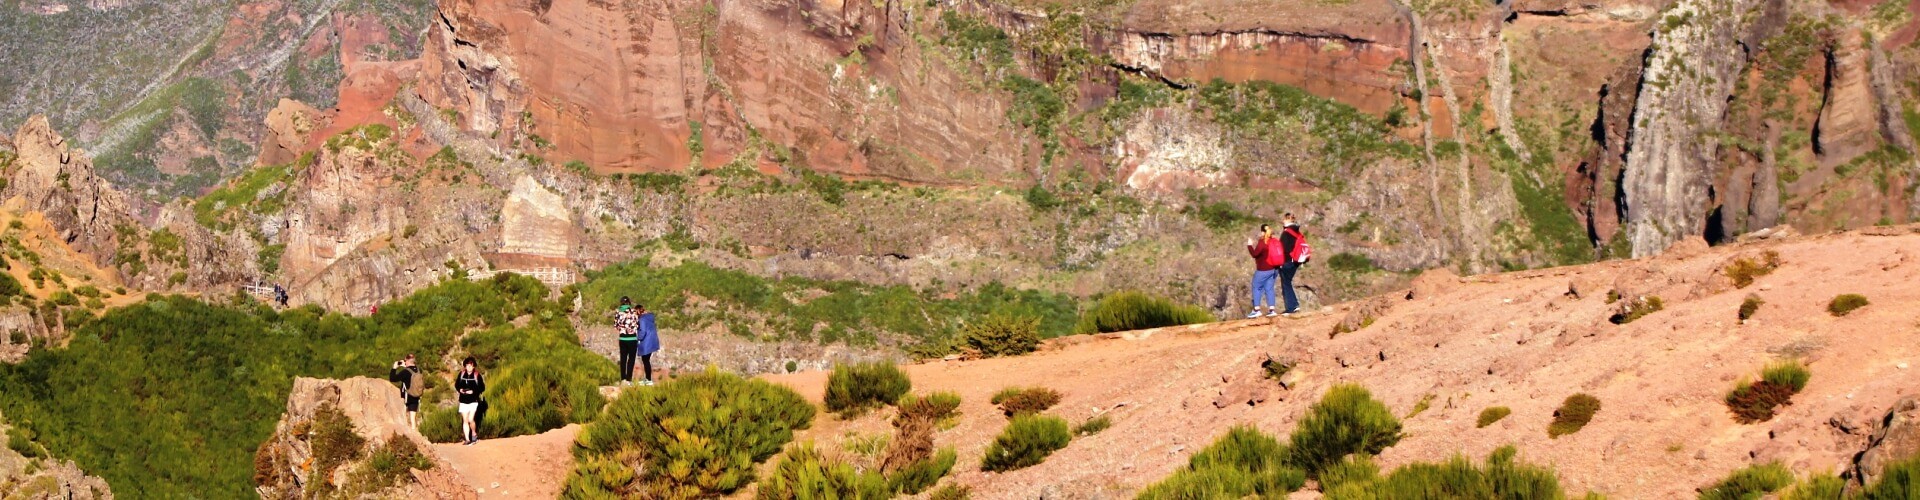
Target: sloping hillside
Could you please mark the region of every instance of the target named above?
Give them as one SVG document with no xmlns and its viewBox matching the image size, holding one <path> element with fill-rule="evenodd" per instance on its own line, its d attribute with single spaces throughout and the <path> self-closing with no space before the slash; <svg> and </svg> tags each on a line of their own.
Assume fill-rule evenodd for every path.
<svg viewBox="0 0 1920 500">
<path fill-rule="evenodd" d="M 1920 327 L 1912 322 L 1920 301 L 1920 237 L 1912 226 L 1672 253 L 1669 257 L 1466 278 L 1431 272 L 1412 291 L 1295 320 L 1252 320 L 1128 333 L 1016 358 L 908 365 L 917 392 L 951 390 L 964 397 L 960 425 L 937 434 L 936 444 L 959 448 L 958 480 L 981 498 L 1088 497 L 1131 491 L 1163 478 L 1232 425 L 1243 423 L 1283 436 L 1329 386 L 1347 382 L 1363 384 L 1404 419 L 1407 437 L 1380 456 L 1382 468 L 1465 453 L 1477 460 L 1501 445 L 1517 444 L 1521 459 L 1554 467 L 1570 491 L 1592 490 L 1616 498 L 1682 498 L 1749 463 L 1780 460 L 1797 472 L 1844 471 L 1866 442 L 1867 422 L 1882 416 L 1896 399 L 1920 391 Z M 1004 386 L 1049 386 L 1065 396 L 1052 411 L 1074 422 L 1105 411 L 1114 427 L 1074 442 L 1037 466 L 1008 473 L 977 473 L 983 450 L 1007 421 L 987 400 Z M 1770 422 L 1738 425 L 1722 401 L 1741 377 L 1755 377 L 1769 360 L 1799 355 L 1813 371 L 1810 384 Z M 1604 406 L 1585 429 L 1553 440 L 1545 431 L 1562 399 L 1579 391 L 1598 397 Z M 1735 290 L 1722 270 L 1732 258 L 1776 251 L 1783 265 L 1745 289 Z M 847 422 L 824 417 L 802 438 L 836 445 L 853 433 L 889 433 L 884 415 Z M 1625 296 L 1659 296 L 1666 308 L 1624 325 L 1611 324 L 1610 290 Z M 1267 354 L 1298 360 L 1299 384 L 1287 391 L 1265 378 L 1261 363 Z M 1371 305 L 1386 308 L 1367 327 L 1329 339 L 1345 315 Z M 772 377 L 814 399 L 824 394 L 825 372 Z M 1861 293 L 1873 303 L 1841 318 L 1825 311 L 1829 300 L 1841 293 Z M 1509 406 L 1513 414 L 1486 428 L 1475 428 L 1479 412 L 1490 406 Z M 1222 401 L 1222 393 L 1257 388 L 1270 390 L 1268 402 Z M 1749 292 L 1766 301 L 1743 325 L 1736 312 Z M 1431 408 L 1407 418 L 1428 394 Z"/>
</svg>

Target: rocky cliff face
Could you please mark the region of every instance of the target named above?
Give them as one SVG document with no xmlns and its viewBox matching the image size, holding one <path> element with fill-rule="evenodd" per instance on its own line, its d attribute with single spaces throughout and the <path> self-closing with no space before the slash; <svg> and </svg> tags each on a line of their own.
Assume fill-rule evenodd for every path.
<svg viewBox="0 0 1920 500">
<path fill-rule="evenodd" d="M 395 386 L 384 381 L 362 377 L 345 380 L 296 379 L 288 400 L 286 412 L 268 440 L 261 445 L 255 459 L 255 482 L 263 499 L 333 497 L 424 498 L 447 499 L 475 498 L 473 494 L 446 462 L 433 455 L 431 444 L 408 425 L 403 403 Z"/>
<path fill-rule="evenodd" d="M 73 462 L 49 458 L 46 449 L 31 438 L 31 433 L 25 429 L 9 426 L 4 419 L 0 419 L 0 436 L 8 439 L 8 446 L 0 448 L 0 490 L 8 499 L 44 500 L 80 499 L 85 500 L 112 500 L 114 495 L 105 480 L 89 475 L 77 468 Z"/>
</svg>

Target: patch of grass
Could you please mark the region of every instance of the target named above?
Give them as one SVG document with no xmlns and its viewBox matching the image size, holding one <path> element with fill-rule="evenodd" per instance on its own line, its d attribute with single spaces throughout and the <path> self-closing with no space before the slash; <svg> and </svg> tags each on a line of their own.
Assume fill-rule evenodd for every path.
<svg viewBox="0 0 1920 500">
<path fill-rule="evenodd" d="M 1618 311 L 1609 318 L 1610 322 L 1617 325 L 1630 323 L 1665 308 L 1661 298 L 1656 296 L 1644 296 L 1627 301 Z"/>
<path fill-rule="evenodd" d="M 877 474 L 859 471 L 849 464 L 827 460 L 811 443 L 800 443 L 786 453 L 766 478 L 758 483 L 756 499 L 888 499 L 892 492 L 883 476 Z"/>
<path fill-rule="evenodd" d="M 1432 402 L 1436 397 L 1432 392 L 1424 395 L 1415 405 L 1404 418 L 1411 419 L 1429 409 Z"/>
<path fill-rule="evenodd" d="M 1024 413 L 1014 416 L 1007 426 L 987 449 L 981 465 L 982 471 L 1001 472 L 1015 470 L 1039 464 L 1053 452 L 1063 448 L 1071 441 L 1072 435 L 1065 420 L 1058 417 Z"/>
<path fill-rule="evenodd" d="M 1016 317 L 1005 315 L 994 315 L 962 327 L 961 336 L 964 350 L 969 350 L 985 357 L 1015 356 L 1032 352 L 1037 349 L 1041 341 L 1039 329 L 1041 319 L 1034 317 Z"/>
<path fill-rule="evenodd" d="M 1078 436 L 1089 436 L 1100 432 L 1111 427 L 1112 423 L 1111 418 L 1105 414 L 1088 419 L 1074 428 L 1074 434 Z"/>
<path fill-rule="evenodd" d="M 1217 232 L 1224 232 L 1240 229 L 1259 223 L 1260 219 L 1240 210 L 1232 204 L 1222 201 L 1206 202 L 1202 200 L 1182 208 L 1180 212 L 1197 220 L 1207 227 Z"/>
<path fill-rule="evenodd" d="M 582 431 L 573 448 L 577 464 L 564 485 L 564 497 L 715 496 L 729 494 L 754 481 L 754 465 L 772 456 L 791 440 L 795 431 L 809 427 L 815 410 L 802 396 L 783 386 L 711 370 L 674 379 L 647 391 L 627 391 Z"/>
<path fill-rule="evenodd" d="M 1749 319 L 1756 313 L 1759 308 L 1765 304 L 1764 300 L 1758 296 L 1750 294 L 1743 299 L 1738 311 L 1738 317 L 1741 321 L 1745 321 Z"/>
<path fill-rule="evenodd" d="M 1440 464 L 1419 462 L 1405 465 L 1384 477 L 1378 476 L 1377 467 L 1359 460 L 1354 461 L 1358 466 L 1344 467 L 1337 480 L 1322 482 L 1328 500 L 1396 498 L 1452 498 L 1555 499 L 1568 497 L 1559 485 L 1557 477 L 1551 469 L 1517 461 L 1517 450 L 1511 445 L 1497 449 L 1489 455 L 1483 466 L 1478 466 L 1460 455 Z"/>
<path fill-rule="evenodd" d="M 1394 139 L 1390 128 L 1380 118 L 1369 115 L 1343 103 L 1317 96 L 1297 87 L 1263 81 L 1230 83 L 1222 79 L 1215 79 L 1197 89 L 1195 102 L 1215 121 L 1239 134 L 1268 141 L 1297 141 L 1310 138 L 1306 143 L 1318 159 L 1316 168 L 1304 169 L 1299 175 L 1312 183 L 1340 192 L 1348 181 L 1349 176 L 1361 166 L 1384 155 L 1412 154 L 1412 147 Z"/>
<path fill-rule="evenodd" d="M 1061 206 L 1064 202 L 1060 197 L 1041 185 L 1036 185 L 1029 188 L 1024 194 L 1024 199 L 1032 210 L 1036 212 L 1043 212 L 1050 211 Z"/>
<path fill-rule="evenodd" d="M 230 229 L 246 221 L 239 213 L 249 213 L 269 215 L 278 213 L 284 209 L 285 189 L 270 196 L 262 196 L 263 192 L 272 185 L 289 183 L 294 176 L 312 164 L 314 156 L 308 152 L 289 164 L 263 166 L 247 172 L 196 200 L 193 205 L 195 220 L 205 227 L 222 230 Z"/>
<path fill-rule="evenodd" d="M 1294 364 L 1280 360 L 1270 358 L 1262 362 L 1263 371 L 1266 377 L 1272 380 L 1279 381 L 1283 380 L 1286 374 L 1292 370 Z"/>
<path fill-rule="evenodd" d="M 1873 500 L 1911 499 L 1920 497 L 1920 455 L 1889 464 L 1881 473 L 1881 478 L 1873 485 L 1862 491 L 1862 498 Z"/>
<path fill-rule="evenodd" d="M 1317 402 L 1309 408 L 1308 412 L 1298 424 L 1290 440 L 1290 464 L 1305 471 L 1309 477 L 1318 477 L 1319 473 L 1352 454 L 1376 455 L 1386 448 L 1396 443 L 1403 437 L 1401 424 L 1384 404 L 1374 399 L 1366 388 L 1353 384 L 1341 384 L 1333 387 Z"/>
<path fill-rule="evenodd" d="M 350 473 L 346 490 L 350 492 L 378 492 L 399 484 L 404 479 L 410 479 L 409 470 L 429 470 L 433 468 L 433 462 L 420 452 L 418 446 L 410 439 L 400 436 L 394 436 L 372 450 L 363 464 Z"/>
<path fill-rule="evenodd" d="M 1791 397 L 1804 389 L 1810 378 L 1810 371 L 1798 360 L 1782 360 L 1770 364 L 1763 369 L 1761 380 L 1754 382 L 1743 380 L 1724 399 L 1738 423 L 1749 424 L 1771 420 L 1777 407 L 1791 404 Z"/>
<path fill-rule="evenodd" d="M 1252 496 L 1263 498 L 1282 498 L 1304 486 L 1307 473 L 1287 463 L 1290 453 L 1285 444 L 1251 427 L 1242 425 L 1234 427 L 1207 447 L 1195 453 L 1189 460 L 1188 465 L 1167 478 L 1144 489 L 1137 498 L 1157 500 L 1212 498 L 1241 498 Z"/>
<path fill-rule="evenodd" d="M 1497 406 L 1484 409 L 1479 415 L 1477 421 L 1476 428 L 1484 428 L 1501 420 L 1510 415 L 1511 411 L 1508 407 L 1502 406 Z"/>
<path fill-rule="evenodd" d="M 998 405 L 1007 416 L 1011 418 L 1023 414 L 1038 413 L 1046 410 L 1059 403 L 1062 397 L 1060 393 L 1051 389 L 1043 387 L 1008 387 L 995 394 L 989 401 L 993 404 Z"/>
<path fill-rule="evenodd" d="M 1744 288 L 1751 285 L 1759 278 L 1770 274 L 1781 265 L 1777 251 L 1768 250 L 1757 258 L 1742 257 L 1736 259 L 1724 268 L 1724 272 L 1737 288 Z"/>
<path fill-rule="evenodd" d="M 1847 482 L 1839 477 L 1829 473 L 1827 474 L 1816 474 L 1797 484 L 1791 489 L 1785 491 L 1780 498 L 1784 500 L 1829 500 L 1845 498 L 1844 492 Z M 1904 498 L 1912 498 L 1916 495 L 1908 494 Z M 1890 496 L 1885 498 L 1902 498 L 1895 496 Z"/>
<path fill-rule="evenodd" d="M 1834 317 L 1840 317 L 1845 316 L 1860 308 L 1869 305 L 1869 301 L 1865 296 L 1857 294 L 1842 294 L 1833 298 L 1827 307 L 1827 311 Z"/>
<path fill-rule="evenodd" d="M 1327 260 L 1327 267 L 1334 271 L 1355 274 L 1362 274 L 1379 269 L 1371 259 L 1361 254 L 1346 252 L 1341 252 L 1330 256 Z"/>
<path fill-rule="evenodd" d="M 1795 481 L 1793 472 L 1777 461 L 1764 464 L 1756 464 L 1736 471 L 1717 483 L 1701 491 L 1699 498 L 1703 500 L 1744 500 L 1757 498 L 1793 485 Z"/>
<path fill-rule="evenodd" d="M 911 382 L 903 371 L 890 362 L 867 362 L 854 364 L 836 364 L 830 375 L 825 398 L 825 404 L 828 410 L 848 417 L 858 415 L 868 410 L 896 402 L 911 389 Z"/>
<path fill-rule="evenodd" d="M 950 483 L 940 488 L 933 491 L 929 496 L 929 500 L 969 500 L 971 497 L 971 491 L 970 487 Z"/>
<path fill-rule="evenodd" d="M 1198 307 L 1177 304 L 1167 299 L 1149 296 L 1138 291 L 1128 291 L 1105 296 L 1083 314 L 1074 328 L 1075 333 L 1103 333 L 1211 322 L 1215 319 L 1212 314 Z"/>
<path fill-rule="evenodd" d="M 1577 393 L 1565 399 L 1560 407 L 1554 412 L 1554 419 L 1548 428 L 1548 435 L 1553 438 L 1577 432 L 1590 422 L 1593 417 L 1601 408 L 1601 401 L 1592 396 L 1582 393 Z"/>
</svg>

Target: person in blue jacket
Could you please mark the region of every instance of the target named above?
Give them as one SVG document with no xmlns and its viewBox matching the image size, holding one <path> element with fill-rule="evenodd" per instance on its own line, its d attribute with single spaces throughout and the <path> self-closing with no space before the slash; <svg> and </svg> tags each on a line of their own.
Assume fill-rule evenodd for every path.
<svg viewBox="0 0 1920 500">
<path fill-rule="evenodd" d="M 656 316 L 645 309 L 644 305 L 636 305 L 635 309 L 638 314 L 637 328 L 638 346 L 637 352 L 643 371 L 643 379 L 640 384 L 644 386 L 650 386 L 654 385 L 653 371 L 651 365 L 651 356 L 662 348 L 656 324 Z"/>
</svg>

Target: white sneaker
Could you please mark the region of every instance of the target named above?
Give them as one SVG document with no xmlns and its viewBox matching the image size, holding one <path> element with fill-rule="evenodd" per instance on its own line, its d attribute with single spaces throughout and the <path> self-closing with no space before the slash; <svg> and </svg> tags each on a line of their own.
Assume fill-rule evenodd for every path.
<svg viewBox="0 0 1920 500">
<path fill-rule="evenodd" d="M 655 385 L 653 381 L 651 380 L 643 380 L 640 384 L 640 385 L 645 386 L 651 386 Z"/>
<path fill-rule="evenodd" d="M 1245 318 L 1257 318 L 1262 316 L 1261 312 L 1257 308 L 1250 313 Z"/>
<path fill-rule="evenodd" d="M 1274 317 L 1279 316 L 1279 313 L 1275 310 L 1269 309 L 1265 316 L 1268 317 Z"/>
</svg>

